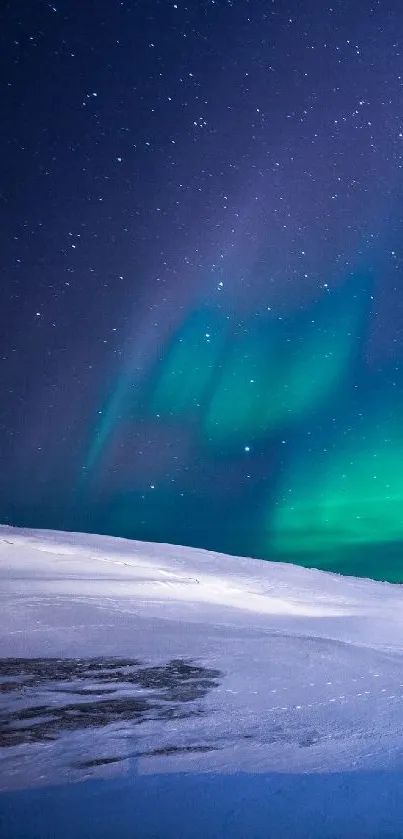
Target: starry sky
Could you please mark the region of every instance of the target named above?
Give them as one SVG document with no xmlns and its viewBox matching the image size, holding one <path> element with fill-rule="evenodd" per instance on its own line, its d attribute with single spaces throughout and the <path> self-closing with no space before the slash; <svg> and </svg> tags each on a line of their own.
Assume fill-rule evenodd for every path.
<svg viewBox="0 0 403 839">
<path fill-rule="evenodd" d="M 0 134 L 1 249 L 0 280 L 0 521 L 17 525 L 87 531 L 180 544 L 403 581 L 403 7 L 383 0 L 102 0 L 10 0 L 1 4 L 0 41 L 2 116 Z"/>
</svg>

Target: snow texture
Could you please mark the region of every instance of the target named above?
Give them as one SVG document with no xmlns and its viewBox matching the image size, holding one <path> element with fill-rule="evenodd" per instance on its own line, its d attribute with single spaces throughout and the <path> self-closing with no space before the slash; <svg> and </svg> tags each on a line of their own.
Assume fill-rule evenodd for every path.
<svg viewBox="0 0 403 839">
<path fill-rule="evenodd" d="M 0 824 L 14 824 L 11 835 L 18 839 L 18 802 L 23 799 L 33 835 L 52 836 L 52 822 L 72 795 L 83 817 L 71 835 L 60 824 L 56 835 L 87 836 L 85 822 L 94 808 L 100 782 L 109 809 L 95 835 L 110 838 L 119 820 L 119 836 L 130 836 L 131 810 L 136 800 L 137 837 L 277 837 L 403 837 L 403 587 L 282 564 L 227 556 L 200 550 L 82 534 L 0 528 L 0 788 Z M 47 812 L 49 832 L 36 819 Z M 46 808 L 33 806 L 44 795 Z"/>
</svg>

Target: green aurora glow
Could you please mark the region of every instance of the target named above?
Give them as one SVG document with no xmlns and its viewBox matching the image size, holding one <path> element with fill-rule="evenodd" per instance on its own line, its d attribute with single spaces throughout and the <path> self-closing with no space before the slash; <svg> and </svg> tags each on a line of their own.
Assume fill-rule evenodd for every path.
<svg viewBox="0 0 403 839">
<path fill-rule="evenodd" d="M 365 557 L 368 548 L 401 542 L 403 538 L 403 427 L 400 420 L 403 406 L 398 403 L 394 387 L 380 386 L 376 402 L 368 402 L 361 427 L 346 426 L 342 435 L 339 429 L 328 437 L 328 446 L 308 455 L 290 461 L 288 471 L 284 474 L 279 491 L 282 501 L 269 516 L 270 548 L 275 554 L 322 566 L 335 563 L 338 551 L 358 550 L 363 548 Z"/>
<path fill-rule="evenodd" d="M 195 501 L 187 501 L 186 543 L 206 544 L 193 527 L 208 501 L 207 487 L 216 501 L 208 514 L 213 533 L 207 546 L 260 556 L 322 567 L 343 568 L 351 552 L 403 541 L 403 436 L 400 419 L 403 407 L 398 401 L 396 387 L 387 377 L 367 375 L 367 387 L 357 396 L 356 373 L 363 377 L 361 351 L 368 296 L 355 294 L 353 285 L 313 305 L 307 313 L 293 313 L 280 319 L 266 313 L 230 324 L 223 312 L 204 307 L 189 314 L 141 382 L 133 390 L 131 369 L 125 370 L 106 404 L 92 441 L 86 467 L 90 482 L 102 466 L 102 457 L 123 420 L 135 426 L 158 422 L 158 428 L 188 440 L 189 450 L 203 464 L 205 488 L 193 493 L 195 475 L 187 465 L 187 484 Z M 183 504 L 172 508 L 169 499 L 174 497 L 167 473 L 160 481 L 147 508 L 152 511 L 150 536 L 157 526 L 160 539 L 183 541 Z M 116 496 L 105 512 L 119 532 L 142 536 L 144 490 L 134 461 L 132 490 Z M 259 483 L 245 484 L 239 459 L 245 452 L 260 476 Z M 284 459 L 276 466 L 269 449 L 284 436 Z M 232 513 L 225 501 L 225 474 L 234 476 L 226 493 L 237 502 Z M 248 549 L 248 520 L 255 534 L 255 550 Z M 342 404 L 355 405 L 348 422 Z M 219 504 L 225 511 L 226 535 L 224 539 Z M 158 449 L 158 432 L 153 444 Z M 223 485 L 217 478 L 224 474 Z"/>
</svg>

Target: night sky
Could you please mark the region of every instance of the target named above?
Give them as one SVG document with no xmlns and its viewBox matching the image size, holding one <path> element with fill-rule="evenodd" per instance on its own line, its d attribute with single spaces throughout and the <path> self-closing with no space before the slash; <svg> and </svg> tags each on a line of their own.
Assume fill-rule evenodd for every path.
<svg viewBox="0 0 403 839">
<path fill-rule="evenodd" d="M 403 581 L 403 5 L 381 0 L 249 0 L 12 0 L 2 3 L 0 169 L 1 214 L 0 311 L 0 521 L 17 525 L 90 531 L 188 545 Z"/>
</svg>

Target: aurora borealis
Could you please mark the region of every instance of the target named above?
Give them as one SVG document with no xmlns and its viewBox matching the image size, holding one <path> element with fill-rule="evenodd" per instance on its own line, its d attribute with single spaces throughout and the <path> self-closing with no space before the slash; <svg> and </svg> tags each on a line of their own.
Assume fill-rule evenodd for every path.
<svg viewBox="0 0 403 839">
<path fill-rule="evenodd" d="M 90 531 L 195 546 L 403 582 L 403 11 L 397 3 L 368 2 L 324 4 L 254 0 L 203 0 L 189 4 L 146 1 L 27 2 L 7 3 L 2 39 L 5 122 L 0 159 L 4 186 L 1 282 L 1 369 L 2 393 L 0 519 L 16 525 Z"/>
</svg>

